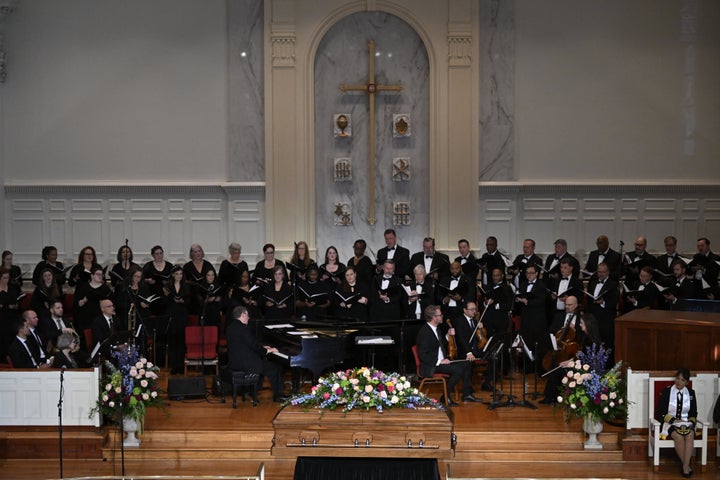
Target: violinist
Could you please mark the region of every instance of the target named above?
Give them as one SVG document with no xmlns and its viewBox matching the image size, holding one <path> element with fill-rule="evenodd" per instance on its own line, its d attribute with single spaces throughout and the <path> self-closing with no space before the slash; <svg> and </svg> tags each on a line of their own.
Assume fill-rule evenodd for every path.
<svg viewBox="0 0 720 480">
<path fill-rule="evenodd" d="M 591 314 L 583 313 L 579 308 L 578 299 L 574 296 L 568 296 L 565 301 L 565 312 L 556 314 L 550 328 L 550 333 L 555 336 L 558 350 L 555 350 L 549 340 L 544 350 L 543 367 L 549 371 L 559 366 L 569 365 L 568 361 L 574 361 L 576 352 L 595 343 L 601 344 L 600 335 L 596 320 Z M 553 371 L 546 377 L 545 398 L 539 403 L 550 404 L 555 403 L 559 386 L 565 371 L 564 367 Z M 550 362 L 545 361 L 550 358 Z"/>
<path fill-rule="evenodd" d="M 447 386 L 448 394 L 452 393 L 457 382 L 462 380 L 463 386 L 463 394 L 462 401 L 467 402 L 476 402 L 480 401 L 473 394 L 473 389 L 471 383 L 471 377 L 472 373 L 471 362 L 451 362 L 448 357 L 448 340 L 447 336 L 456 334 L 455 329 L 449 329 L 446 336 L 439 327 L 443 321 L 443 317 L 440 307 L 436 305 L 429 305 L 423 312 L 423 316 L 426 322 L 418 331 L 416 342 L 420 361 L 420 373 L 422 377 L 431 377 L 436 373 L 448 374 Z M 451 406 L 459 406 L 456 402 L 450 397 L 447 402 Z"/>
<path fill-rule="evenodd" d="M 488 340 L 488 335 L 482 321 L 478 322 L 478 311 L 476 302 L 472 301 L 468 301 L 463 308 L 463 314 L 452 320 L 452 325 L 455 331 L 455 341 L 457 348 L 457 359 L 464 358 L 471 362 L 473 362 L 482 355 L 482 351 Z M 481 389 L 485 391 L 493 391 L 493 387 L 490 382 L 488 376 L 486 376 Z M 490 365 L 490 370 L 492 369 L 492 365 Z"/>
</svg>

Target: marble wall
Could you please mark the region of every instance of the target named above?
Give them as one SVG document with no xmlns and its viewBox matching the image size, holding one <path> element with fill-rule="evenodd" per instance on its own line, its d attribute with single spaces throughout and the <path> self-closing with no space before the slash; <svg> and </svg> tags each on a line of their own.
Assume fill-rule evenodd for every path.
<svg viewBox="0 0 720 480">
<path fill-rule="evenodd" d="M 377 12 L 361 12 L 344 17 L 328 31 L 318 47 L 314 68 L 315 94 L 315 168 L 316 242 L 320 258 L 328 245 L 336 245 L 344 262 L 352 255 L 352 243 L 360 237 L 369 243 L 368 255 L 382 246 L 382 231 L 387 228 L 395 228 L 402 244 L 413 252 L 419 250 L 429 228 L 428 175 L 428 58 L 425 46 L 409 25 L 394 15 Z M 368 81 L 368 44 L 370 38 L 376 42 L 375 79 L 377 84 L 402 84 L 402 92 L 385 92 L 376 94 L 376 146 L 375 199 L 377 224 L 368 224 L 368 188 L 371 181 L 368 172 L 368 96 L 362 92 L 340 92 L 340 84 L 360 85 Z M 336 182 L 334 178 L 334 158 L 350 157 L 352 164 L 352 181 Z M 352 137 L 333 137 L 334 114 L 351 114 Z M 393 138 L 393 114 L 408 114 L 410 119 L 410 137 Z M 405 181 L 394 181 L 392 162 L 397 157 L 410 158 L 410 177 Z M 393 202 L 410 202 L 410 225 L 394 225 Z M 336 226 L 334 211 L 337 202 L 351 204 L 352 217 L 351 225 Z"/>
<path fill-rule="evenodd" d="M 265 172 L 264 127 L 264 78 L 263 17 L 264 9 L 262 0 L 233 0 L 228 3 L 228 34 L 229 38 L 228 83 L 229 120 L 228 133 L 229 142 L 228 177 L 229 181 L 263 181 Z"/>
</svg>

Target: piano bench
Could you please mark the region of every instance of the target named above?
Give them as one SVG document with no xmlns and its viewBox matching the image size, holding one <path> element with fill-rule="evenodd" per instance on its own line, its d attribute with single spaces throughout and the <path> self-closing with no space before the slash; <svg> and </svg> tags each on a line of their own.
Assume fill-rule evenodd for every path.
<svg viewBox="0 0 720 480">
<path fill-rule="evenodd" d="M 237 400 L 238 388 L 243 387 L 243 388 L 248 387 L 252 388 L 251 392 L 253 407 L 256 407 L 258 403 L 257 394 L 257 386 L 260 376 L 256 373 L 248 373 L 241 371 L 234 371 L 232 374 L 232 382 L 233 402 L 232 407 L 237 409 Z M 243 400 L 245 394 L 243 392 Z"/>
</svg>

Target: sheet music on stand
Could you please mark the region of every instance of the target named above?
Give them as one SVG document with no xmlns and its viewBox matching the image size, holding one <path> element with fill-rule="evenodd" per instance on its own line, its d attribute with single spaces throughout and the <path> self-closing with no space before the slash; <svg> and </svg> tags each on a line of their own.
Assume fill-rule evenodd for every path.
<svg viewBox="0 0 720 480">
<path fill-rule="evenodd" d="M 394 339 L 390 336 L 356 336 L 355 341 L 356 345 L 394 345 L 395 343 Z"/>
</svg>

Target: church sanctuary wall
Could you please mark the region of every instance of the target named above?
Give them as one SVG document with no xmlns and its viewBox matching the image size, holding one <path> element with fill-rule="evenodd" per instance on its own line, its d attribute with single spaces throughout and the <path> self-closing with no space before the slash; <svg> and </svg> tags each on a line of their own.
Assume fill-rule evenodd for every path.
<svg viewBox="0 0 720 480">
<path fill-rule="evenodd" d="M 253 262 L 265 241 L 277 243 L 279 256 L 287 258 L 294 240 L 307 240 L 314 249 L 344 238 L 335 227 L 323 227 L 316 217 L 331 200 L 316 182 L 315 107 L 313 63 L 322 36 L 347 14 L 379 10 L 396 16 L 414 28 L 428 51 L 427 190 L 414 193 L 428 204 L 428 219 L 400 230 L 402 243 L 415 252 L 425 233 L 437 237 L 439 249 L 454 250 L 456 239 L 466 236 L 477 250 L 487 235 L 496 235 L 508 253 L 518 254 L 523 237 L 534 237 L 542 254 L 551 251 L 554 238 L 566 237 L 572 249 L 592 250 L 597 233 L 608 233 L 615 249 L 620 238 L 629 246 L 635 235 L 646 234 L 651 250 L 661 250 L 664 235 L 677 233 L 682 251 L 693 252 L 696 237 L 706 235 L 720 244 L 720 35 L 720 2 L 710 0 L 577 2 L 569 0 L 202 0 L 107 1 L 83 0 L 19 0 L 14 12 L 0 23 L 0 50 L 7 52 L 7 81 L 0 85 L 0 244 L 15 252 L 18 264 L 35 264 L 43 245 L 55 244 L 66 261 L 87 243 L 98 248 L 102 261 L 113 261 L 118 247 L 128 238 L 139 260 L 148 256 L 150 246 L 160 242 L 172 262 L 187 258 L 190 243 L 202 243 L 209 260 L 218 263 L 230 241 L 240 241 L 245 259 Z M 382 245 L 384 224 L 358 231 L 374 249 Z M 345 260 L 351 245 L 338 245 Z"/>
</svg>

